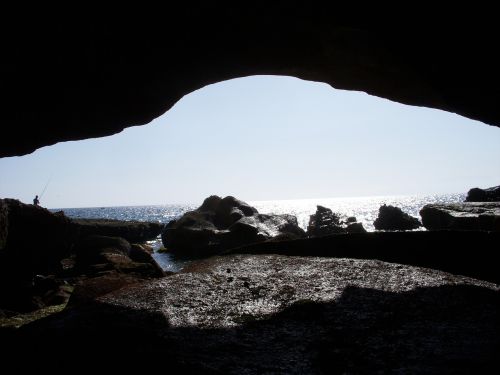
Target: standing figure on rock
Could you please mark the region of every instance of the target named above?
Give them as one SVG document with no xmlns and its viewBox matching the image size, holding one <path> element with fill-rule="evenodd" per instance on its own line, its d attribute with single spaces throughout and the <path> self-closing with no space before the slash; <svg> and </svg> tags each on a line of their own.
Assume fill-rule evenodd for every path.
<svg viewBox="0 0 500 375">
<path fill-rule="evenodd" d="M 40 202 L 39 201 L 38 196 L 37 194 L 33 200 L 33 204 L 37 206 L 38 206 Z"/>
</svg>

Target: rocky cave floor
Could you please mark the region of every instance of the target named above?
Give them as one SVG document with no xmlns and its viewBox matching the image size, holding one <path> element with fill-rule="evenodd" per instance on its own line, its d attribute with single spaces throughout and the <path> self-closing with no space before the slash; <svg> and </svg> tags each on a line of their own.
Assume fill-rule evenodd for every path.
<svg viewBox="0 0 500 375">
<path fill-rule="evenodd" d="M 214 257 L 196 262 L 180 273 L 134 285 L 100 297 L 92 304 L 68 309 L 25 326 L 5 336 L 9 343 L 5 358 L 17 364 L 21 370 L 47 369 L 64 371 L 69 368 L 85 369 L 150 370 L 161 368 L 168 373 L 260 374 L 267 373 L 299 374 L 404 373 L 491 373 L 499 370 L 498 350 L 500 346 L 500 285 L 430 269 L 371 260 L 338 258 L 240 254 Z"/>
</svg>

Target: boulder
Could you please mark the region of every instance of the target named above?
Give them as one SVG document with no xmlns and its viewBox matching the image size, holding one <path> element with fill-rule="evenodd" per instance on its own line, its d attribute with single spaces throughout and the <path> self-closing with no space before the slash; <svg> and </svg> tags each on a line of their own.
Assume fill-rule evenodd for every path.
<svg viewBox="0 0 500 375">
<path fill-rule="evenodd" d="M 33 295 L 38 296 L 44 307 L 65 304 L 68 302 L 73 289 L 73 287 L 63 280 L 57 278 L 53 275 L 46 276 L 40 275 L 36 275 L 34 278 Z"/>
<path fill-rule="evenodd" d="M 227 196 L 220 201 L 215 210 L 215 223 L 219 229 L 223 229 L 227 228 L 239 220 L 244 217 L 253 216 L 258 213 L 257 210 L 246 203 L 235 198 L 231 196 Z"/>
<path fill-rule="evenodd" d="M 12 261 L 8 267 L 20 266 L 28 269 L 36 274 L 47 274 L 60 269 L 60 260 L 69 254 L 76 236 L 76 231 L 70 220 L 61 212 L 53 213 L 42 207 L 24 203 L 13 199 L 0 199 L 0 247 L 1 253 Z M 12 264 L 18 262 L 23 264 Z"/>
<path fill-rule="evenodd" d="M 53 213 L 43 207 L 25 204 L 17 200 L 11 199 L 0 199 L 0 309 L 5 308 L 16 311 L 30 311 L 42 306 L 34 292 L 34 276 L 39 274 L 43 275 L 56 274 L 62 270 L 61 260 L 69 255 L 76 236 L 76 232 L 69 219 L 61 213 Z"/>
<path fill-rule="evenodd" d="M 130 222 L 111 220 L 101 220 L 69 219 L 62 211 L 54 213 L 42 207 L 29 204 L 25 204 L 13 199 L 0 199 L 0 264 L 1 274 L 22 276 L 29 280 L 35 274 L 46 275 L 61 272 L 61 260 L 69 256 L 80 241 L 86 241 L 85 246 L 89 247 L 88 238 L 92 235 L 122 237 L 134 242 L 141 242 L 156 238 L 161 232 L 163 225 L 158 223 Z"/>
<path fill-rule="evenodd" d="M 74 221 L 66 217 L 62 211 L 54 213 L 40 206 L 24 204 L 17 200 L 9 199 L 0 199 L 0 308 L 20 312 L 32 311 L 55 304 L 64 303 L 69 295 L 68 287 L 63 284 L 47 287 L 54 278 L 69 277 L 78 277 L 82 274 L 94 275 L 113 270 L 125 274 L 137 275 L 144 278 L 165 276 L 163 271 L 145 248 L 140 246 L 132 248 L 128 241 L 122 238 L 88 234 L 92 233 L 123 233 L 129 238 L 142 241 L 158 235 L 161 225 L 148 223 L 105 222 L 80 220 Z"/>
<path fill-rule="evenodd" d="M 156 371 L 167 363 L 169 373 L 220 374 L 347 374 L 396 373 L 421 374 L 496 373 L 500 371 L 498 352 L 500 345 L 500 285 L 429 269 L 368 260 L 270 255 L 234 255 L 198 261 L 184 271 L 166 278 L 126 286 L 100 297 L 91 305 L 74 308 L 20 328 L 3 350 L 4 366 L 14 364 L 19 373 L 30 373 L 39 368 L 67 369 L 78 364 L 79 371 L 88 372 L 96 368 L 118 372 Z"/>
<path fill-rule="evenodd" d="M 468 191 L 467 196 L 465 200 L 467 202 L 500 202 L 500 185 L 495 187 L 487 188 L 488 189 L 473 188 Z"/>
<path fill-rule="evenodd" d="M 144 250 L 139 254 L 137 247 L 132 247 L 125 239 L 118 237 L 94 236 L 90 236 L 80 241 L 76 249 L 76 263 L 75 267 L 77 274 L 95 275 L 112 270 L 122 273 L 131 274 L 146 278 L 153 277 L 161 277 L 165 275 L 161 268 L 156 262 L 151 255 Z"/>
<path fill-rule="evenodd" d="M 129 256 L 132 260 L 140 262 L 149 262 L 149 261 L 152 257 L 153 252 L 153 248 L 147 245 L 139 244 L 131 244 L 131 247 L 128 253 Z"/>
<path fill-rule="evenodd" d="M 128 256 L 131 249 L 130 243 L 124 239 L 119 237 L 111 237 L 95 235 L 90 235 L 85 238 L 80 240 L 75 250 L 76 254 L 76 263 L 78 267 L 91 264 L 99 263 L 103 260 L 102 255 L 105 253 L 113 253 Z"/>
<path fill-rule="evenodd" d="M 172 221 L 166 225 L 162 235 L 162 241 L 165 247 L 174 252 L 195 253 L 201 253 L 205 251 L 210 252 L 219 247 L 222 237 L 228 233 L 227 229 L 224 231 L 218 230 L 211 220 L 215 219 L 215 212 L 207 212 L 191 211 L 186 213 L 181 218 Z"/>
<path fill-rule="evenodd" d="M 199 212 L 203 212 L 214 213 L 217 209 L 218 206 L 222 200 L 222 198 L 216 195 L 212 195 L 205 199 L 202 204 L 197 210 Z"/>
<path fill-rule="evenodd" d="M 343 233 L 346 231 L 342 228 L 339 214 L 333 213 L 331 209 L 318 205 L 317 209 L 315 214 L 311 215 L 307 229 L 307 234 L 309 237 L 326 235 L 336 233 Z"/>
<path fill-rule="evenodd" d="M 361 233 L 366 232 L 361 223 L 357 223 L 355 217 L 349 217 L 342 219 L 340 214 L 334 213 L 331 209 L 318 205 L 317 206 L 316 213 L 310 216 L 307 232 L 308 237 L 316 237 L 340 233 Z"/>
<path fill-rule="evenodd" d="M 427 204 L 420 210 L 423 226 L 429 230 L 470 230 L 493 231 L 500 231 L 500 202 L 485 202 L 481 203 L 475 202 L 463 202 L 465 203 L 442 204 Z"/>
<path fill-rule="evenodd" d="M 152 269 L 152 273 L 153 277 L 161 277 L 166 275 L 165 271 L 161 267 L 153 257 L 153 251 L 152 247 L 142 244 L 132 244 L 130 249 L 128 255 L 132 261 L 139 263 L 144 263 L 150 265 Z"/>
<path fill-rule="evenodd" d="M 144 279 L 133 275 L 125 275 L 115 271 L 111 271 L 100 276 L 89 278 L 84 278 L 78 281 L 75 286 L 72 294 L 68 302 L 68 307 L 72 307 L 80 305 L 86 305 L 94 302 L 96 298 L 111 292 L 122 288 L 122 287 L 144 281 Z"/>
<path fill-rule="evenodd" d="M 393 206 L 384 204 L 379 209 L 379 213 L 377 218 L 374 222 L 374 227 L 378 230 L 412 230 L 421 227 L 421 223 L 418 219 L 411 216 L 404 212 L 398 207 Z"/>
<path fill-rule="evenodd" d="M 269 240 L 278 236 L 293 236 L 297 238 L 304 236 L 304 231 L 298 226 L 297 219 L 291 215 L 269 215 L 259 214 L 256 209 L 241 201 L 231 196 L 223 198 L 216 196 L 209 196 L 198 209 L 186 213 L 180 218 L 167 224 L 162 234 L 162 240 L 165 247 L 179 255 L 198 256 L 211 254 L 223 250 L 251 243 Z"/>
<path fill-rule="evenodd" d="M 3 285 L 3 289 L 2 298 L 0 302 L 0 310 L 5 310 L 9 311 L 11 315 L 15 315 L 32 312 L 38 310 L 51 306 L 65 304 L 68 300 L 71 294 L 73 288 L 65 280 L 57 278 L 53 275 L 46 276 L 40 275 L 34 275 L 30 284 L 22 284 L 17 280 L 10 280 L 11 285 Z"/>
<path fill-rule="evenodd" d="M 363 227 L 362 223 L 352 222 L 350 223 L 348 223 L 345 229 L 346 233 L 365 233 L 367 232 L 365 228 Z"/>
</svg>

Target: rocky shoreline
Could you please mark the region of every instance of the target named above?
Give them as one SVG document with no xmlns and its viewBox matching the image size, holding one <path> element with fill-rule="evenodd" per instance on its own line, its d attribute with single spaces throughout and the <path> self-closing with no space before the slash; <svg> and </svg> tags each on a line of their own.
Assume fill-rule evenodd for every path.
<svg viewBox="0 0 500 375">
<path fill-rule="evenodd" d="M 151 255 L 153 250 L 144 245 L 144 241 L 156 238 L 162 230 L 162 226 L 156 223 L 124 222 L 109 220 L 74 220 L 67 217 L 61 212 L 53 213 L 41 207 L 24 204 L 16 200 L 1 198 L 0 203 L 0 287 L 0 310 L 3 317 L 14 317 L 20 313 L 28 313 L 58 305 L 66 305 L 70 299 L 81 299 L 78 295 L 96 296 L 116 289 L 120 285 L 164 276 L 165 272 L 160 268 Z M 126 283 L 109 283 L 109 280 L 125 279 Z M 101 280 L 102 287 L 97 287 L 96 280 Z M 110 289 L 111 284 L 116 286 Z"/>
<path fill-rule="evenodd" d="M 343 217 L 320 205 L 304 232 L 292 215 L 265 215 L 236 198 L 211 196 L 200 207 L 164 227 L 155 223 L 70 219 L 63 214 L 8 199 L 0 199 L 0 307 L 2 323 L 0 336 L 10 343 L 7 358 L 16 362 L 19 352 L 37 361 L 24 363 L 23 371 L 41 365 L 62 369 L 73 363 L 119 369 L 154 369 L 167 359 L 172 372 L 225 373 L 345 373 L 403 371 L 414 373 L 452 373 L 500 367 L 494 348 L 499 348 L 500 281 L 493 252 L 500 241 L 500 202 L 487 202 L 424 206 L 421 211 L 422 223 L 392 205 L 380 207 L 377 232 L 367 232 L 353 217 Z M 151 257 L 152 249 L 143 243 L 160 235 L 169 253 L 197 259 L 178 274 L 166 274 Z M 127 352 L 127 362 L 117 361 L 112 356 Z M 421 223 L 428 231 L 414 231 Z"/>
</svg>

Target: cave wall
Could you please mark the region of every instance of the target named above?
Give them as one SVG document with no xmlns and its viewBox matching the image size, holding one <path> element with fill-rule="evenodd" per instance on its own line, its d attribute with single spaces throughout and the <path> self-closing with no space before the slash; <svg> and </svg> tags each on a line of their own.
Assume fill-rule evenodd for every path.
<svg viewBox="0 0 500 375">
<path fill-rule="evenodd" d="M 395 18 L 387 22 L 351 22 L 339 17 L 332 5 L 315 6 L 303 4 L 299 7 L 278 1 L 261 6 L 251 5 L 220 6 L 212 4 L 194 7 L 190 4 L 155 16 L 128 18 L 96 16 L 87 17 L 19 18 L 0 24 L 2 56 L 0 60 L 0 105 L 1 110 L 0 157 L 27 154 L 40 147 L 62 141 L 112 135 L 129 126 L 145 124 L 164 113 L 185 95 L 208 84 L 234 78 L 260 74 L 287 75 L 309 80 L 325 82 L 336 88 L 362 91 L 402 103 L 442 109 L 500 127 L 499 59 L 496 55 L 497 31 L 494 23 L 485 22 L 473 27 L 459 20 Z"/>
</svg>

